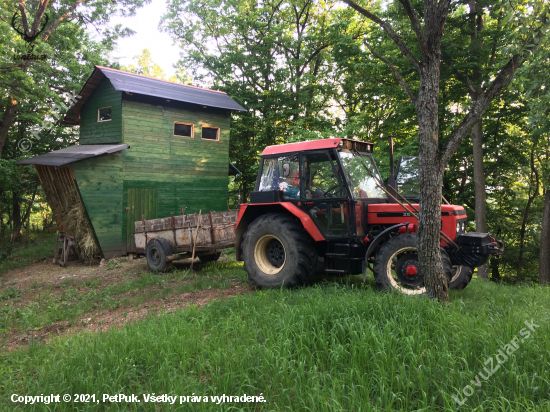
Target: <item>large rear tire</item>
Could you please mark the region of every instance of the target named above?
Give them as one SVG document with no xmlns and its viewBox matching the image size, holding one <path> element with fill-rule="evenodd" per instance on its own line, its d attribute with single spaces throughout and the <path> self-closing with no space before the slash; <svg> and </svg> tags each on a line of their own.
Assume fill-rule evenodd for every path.
<svg viewBox="0 0 550 412">
<path fill-rule="evenodd" d="M 452 266 L 452 275 L 451 280 L 449 284 L 450 289 L 458 290 L 462 290 L 468 285 L 472 278 L 473 272 L 473 268 L 466 266 L 457 266 Z"/>
<path fill-rule="evenodd" d="M 416 234 L 401 234 L 391 238 L 384 243 L 381 247 L 375 258 L 373 270 L 375 279 L 380 291 L 397 291 L 409 295 L 422 295 L 426 293 L 426 290 L 418 262 L 417 239 Z M 451 263 L 448 255 L 442 247 L 441 254 L 443 267 L 448 283 L 451 278 Z"/>
<path fill-rule="evenodd" d="M 290 287 L 306 283 L 314 272 L 317 264 L 318 256 L 312 240 L 297 220 L 291 216 L 279 214 L 267 214 L 261 216 L 251 223 L 244 235 L 241 248 L 244 262 L 244 270 L 248 273 L 249 279 L 253 280 L 259 287 L 269 288 Z"/>
</svg>

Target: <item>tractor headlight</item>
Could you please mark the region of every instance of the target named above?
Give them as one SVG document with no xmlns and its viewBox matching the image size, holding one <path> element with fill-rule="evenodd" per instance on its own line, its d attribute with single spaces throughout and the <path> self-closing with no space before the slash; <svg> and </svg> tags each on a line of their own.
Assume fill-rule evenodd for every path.
<svg viewBox="0 0 550 412">
<path fill-rule="evenodd" d="M 460 222 L 457 222 L 456 229 L 457 233 L 460 232 L 461 227 Z"/>
<path fill-rule="evenodd" d="M 466 233 L 465 232 L 465 224 L 463 221 L 462 226 L 462 232 Z"/>
</svg>

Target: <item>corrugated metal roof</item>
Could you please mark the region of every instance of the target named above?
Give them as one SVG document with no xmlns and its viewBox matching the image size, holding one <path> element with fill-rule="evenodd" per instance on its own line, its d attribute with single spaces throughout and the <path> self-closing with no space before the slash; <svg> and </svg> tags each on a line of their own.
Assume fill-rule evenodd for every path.
<svg viewBox="0 0 550 412">
<path fill-rule="evenodd" d="M 102 145 L 76 145 L 54 151 L 38 156 L 20 161 L 15 164 L 23 165 L 30 164 L 34 165 L 55 166 L 60 166 L 84 159 L 120 151 L 129 148 L 130 146 L 126 144 L 106 144 Z"/>
<path fill-rule="evenodd" d="M 108 78 L 115 89 L 121 91 L 135 93 L 172 100 L 218 108 L 240 111 L 246 110 L 224 92 L 186 85 L 121 71 L 104 67 L 96 66 Z"/>
<path fill-rule="evenodd" d="M 86 102 L 89 97 L 102 80 L 107 77 L 112 84 L 115 90 L 160 98 L 187 103 L 200 105 L 208 107 L 225 109 L 237 111 L 247 111 L 224 92 L 186 85 L 104 67 L 97 66 L 79 94 L 82 97 L 71 107 L 62 123 L 75 125 L 79 124 L 80 110 Z"/>
</svg>

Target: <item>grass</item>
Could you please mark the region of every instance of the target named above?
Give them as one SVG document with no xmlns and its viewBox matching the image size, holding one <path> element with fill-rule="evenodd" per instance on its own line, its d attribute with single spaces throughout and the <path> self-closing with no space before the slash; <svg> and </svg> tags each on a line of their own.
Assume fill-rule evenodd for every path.
<svg viewBox="0 0 550 412">
<path fill-rule="evenodd" d="M 0 276 L 9 271 L 15 269 L 29 266 L 36 262 L 53 257 L 57 233 L 33 232 L 31 235 L 31 241 L 28 246 L 23 243 L 18 243 L 10 244 L 8 238 L 4 239 L 0 253 Z"/>
<path fill-rule="evenodd" d="M 550 318 L 550 288 L 496 285 L 475 280 L 464 290 L 452 293 L 452 304 L 443 305 L 421 298 L 379 293 L 370 284 L 360 287 L 356 277 L 339 282 L 327 281 L 305 289 L 260 291 L 254 294 L 215 301 L 199 309 L 193 308 L 147 319 L 99 334 L 88 333 L 57 339 L 50 345 L 36 345 L 0 356 L 0 410 L 47 410 L 44 404 L 27 405 L 13 404 L 8 398 L 14 393 L 22 395 L 89 393 L 101 398 L 99 403 L 55 403 L 55 410 L 125 410 L 154 411 L 167 410 L 366 411 L 550 411 Z M 264 395 L 267 403 L 226 403 L 216 406 L 209 402 L 189 404 L 144 403 L 142 394 L 175 395 Z M 472 383 L 489 359 L 526 328 L 525 320 L 540 325 L 499 368 L 491 377 L 476 386 Z M 102 394 L 138 394 L 141 404 L 102 402 Z M 475 391 L 460 408 L 451 396 L 463 399 L 462 389 L 469 384 Z"/>
</svg>

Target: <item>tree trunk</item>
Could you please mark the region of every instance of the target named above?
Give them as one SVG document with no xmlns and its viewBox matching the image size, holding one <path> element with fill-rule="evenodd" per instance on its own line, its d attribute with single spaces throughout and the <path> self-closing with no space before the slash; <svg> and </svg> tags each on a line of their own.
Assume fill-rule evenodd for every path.
<svg viewBox="0 0 550 412">
<path fill-rule="evenodd" d="M 486 182 L 484 170 L 483 139 L 483 129 L 482 120 L 480 120 L 473 126 L 471 134 L 472 138 L 475 194 L 475 211 L 476 231 L 484 233 L 487 232 L 486 215 Z M 473 48 L 482 49 L 483 45 L 483 38 L 479 35 L 484 29 L 483 10 L 479 3 L 474 0 L 471 0 L 469 5 L 471 16 L 471 41 Z M 477 101 L 480 91 L 480 84 L 482 80 L 481 66 L 482 62 L 478 59 L 477 65 L 474 69 L 472 79 L 475 86 L 479 88 L 471 92 L 470 94 L 473 101 Z M 487 263 L 477 268 L 477 275 L 479 279 L 489 280 L 489 267 Z"/>
<path fill-rule="evenodd" d="M 539 281 L 540 285 L 550 285 L 550 188 L 545 191 L 545 198 L 543 216 L 541 233 L 540 246 L 539 269 Z M 549 178 L 549 184 L 550 182 L 550 176 Z"/>
<path fill-rule="evenodd" d="M 536 168 L 534 159 L 534 155 L 536 144 L 533 144 L 531 151 L 530 159 L 531 173 L 530 172 L 529 186 L 528 201 L 523 215 L 522 224 L 520 232 L 520 248 L 517 265 L 516 283 L 519 283 L 521 280 L 523 257 L 525 242 L 524 243 L 525 238 L 526 226 L 528 222 L 530 208 L 534 200 L 539 194 L 539 177 Z M 533 182 L 535 187 L 533 188 Z"/>
<path fill-rule="evenodd" d="M 2 150 L 4 145 L 10 128 L 13 123 L 17 108 L 17 101 L 9 95 L 8 99 L 8 103 L 5 110 L 1 120 L 0 129 L 0 159 L 2 154 Z"/>
<path fill-rule="evenodd" d="M 499 262 L 500 258 L 498 257 L 493 257 L 490 262 L 491 270 L 491 280 L 497 282 L 501 280 L 501 277 L 499 269 Z"/>
<path fill-rule="evenodd" d="M 484 233 L 487 232 L 486 215 L 486 182 L 484 170 L 484 164 L 482 128 L 482 122 L 480 121 L 473 126 L 471 134 L 472 135 L 473 153 L 474 182 L 475 190 L 475 213 L 476 231 Z M 489 276 L 489 271 L 488 264 L 485 264 L 477 268 L 477 276 L 481 279 L 488 280 Z"/>
<path fill-rule="evenodd" d="M 528 220 L 529 216 L 530 208 L 535 197 L 536 197 L 537 193 L 536 192 L 531 196 L 529 196 L 527 204 L 523 215 L 522 224 L 520 232 L 520 247 L 518 259 L 517 264 L 516 283 L 520 283 L 522 278 L 522 273 L 523 257 L 525 246 L 525 237 L 526 227 Z"/>
<path fill-rule="evenodd" d="M 448 288 L 441 261 L 440 246 L 441 214 L 441 202 L 444 167 L 443 169 L 439 155 L 438 138 L 439 129 L 438 120 L 439 77 L 439 59 L 435 58 L 426 62 L 421 80 L 419 96 L 416 105 L 419 122 L 419 167 L 420 209 L 418 236 L 418 244 L 419 264 L 426 288 L 429 297 L 441 301 L 449 301 Z"/>
<path fill-rule="evenodd" d="M 19 200 L 19 193 L 14 191 L 12 194 L 12 220 L 13 224 L 12 229 L 12 241 L 17 241 L 20 237 L 22 224 L 21 217 L 21 206 Z"/>
</svg>

